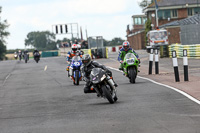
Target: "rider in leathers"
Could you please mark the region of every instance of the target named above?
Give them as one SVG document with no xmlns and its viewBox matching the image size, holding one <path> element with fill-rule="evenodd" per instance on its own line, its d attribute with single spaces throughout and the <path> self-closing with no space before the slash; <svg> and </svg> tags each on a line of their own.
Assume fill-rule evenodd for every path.
<svg viewBox="0 0 200 133">
<path fill-rule="evenodd" d="M 90 81 L 90 74 L 93 68 L 101 68 L 106 71 L 107 74 L 111 77 L 112 77 L 112 72 L 109 70 L 103 65 L 95 61 L 92 61 L 90 55 L 86 54 L 87 55 L 83 55 L 82 60 L 83 65 L 82 70 L 82 71 L 84 74 L 84 79 L 86 82 L 86 84 L 84 88 L 84 93 L 90 93 L 95 92 L 95 90 L 91 90 L 92 83 Z M 114 86 L 116 87 L 118 86 L 114 81 Z"/>
</svg>

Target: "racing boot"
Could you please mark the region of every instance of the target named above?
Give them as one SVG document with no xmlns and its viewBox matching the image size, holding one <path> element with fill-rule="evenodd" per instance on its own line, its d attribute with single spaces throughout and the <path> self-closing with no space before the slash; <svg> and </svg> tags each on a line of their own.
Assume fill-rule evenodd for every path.
<svg viewBox="0 0 200 133">
<path fill-rule="evenodd" d="M 84 93 L 95 93 L 96 91 L 92 88 L 91 87 L 91 83 L 89 82 L 88 81 L 84 87 Z"/>
</svg>

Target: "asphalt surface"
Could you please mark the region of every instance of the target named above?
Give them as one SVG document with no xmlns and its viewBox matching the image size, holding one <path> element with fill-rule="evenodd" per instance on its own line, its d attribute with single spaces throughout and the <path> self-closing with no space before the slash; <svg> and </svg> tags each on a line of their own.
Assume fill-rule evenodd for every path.
<svg viewBox="0 0 200 133">
<path fill-rule="evenodd" d="M 4 61 L 0 62 L 0 133 L 80 133 L 78 132 L 87 133 L 123 133 L 121 132 L 130 133 L 200 133 L 200 106 L 179 93 L 162 86 L 157 85 L 145 80 L 137 78 L 136 80 L 136 84 L 130 84 L 127 78 L 123 76 L 121 72 L 113 71 L 114 80 L 119 84 L 118 91 L 118 95 L 119 99 L 117 103 L 110 105 L 106 99 L 97 98 L 95 94 L 84 94 L 83 91 L 84 82 L 82 81 L 79 86 L 74 86 L 72 82 L 65 71 L 66 65 L 64 57 L 59 57 L 57 58 L 43 58 L 38 64 L 31 60 L 26 64 L 22 61 Z M 97 60 L 104 64 L 113 63 L 112 59 Z"/>
</svg>

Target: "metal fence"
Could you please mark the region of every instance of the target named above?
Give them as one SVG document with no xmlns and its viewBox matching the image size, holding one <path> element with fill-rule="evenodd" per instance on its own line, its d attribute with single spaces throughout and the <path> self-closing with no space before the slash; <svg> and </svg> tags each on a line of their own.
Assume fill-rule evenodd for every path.
<svg viewBox="0 0 200 133">
<path fill-rule="evenodd" d="M 182 45 L 189 45 L 196 44 L 200 44 L 200 24 L 193 24 L 189 25 L 181 25 L 181 41 Z"/>
<path fill-rule="evenodd" d="M 98 48 L 96 49 L 101 48 L 103 48 L 103 37 L 101 36 L 96 36 L 92 37 L 89 37 L 88 40 L 88 47 L 89 49 L 94 48 Z"/>
</svg>

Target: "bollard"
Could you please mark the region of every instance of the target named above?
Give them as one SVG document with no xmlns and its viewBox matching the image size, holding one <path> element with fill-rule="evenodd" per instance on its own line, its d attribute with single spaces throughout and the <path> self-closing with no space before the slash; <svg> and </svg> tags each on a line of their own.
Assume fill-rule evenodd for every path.
<svg viewBox="0 0 200 133">
<path fill-rule="evenodd" d="M 188 76 L 188 64 L 187 51 L 185 48 L 183 51 L 183 59 L 184 73 L 184 81 L 189 81 Z"/>
<path fill-rule="evenodd" d="M 153 49 L 150 49 L 149 63 L 149 75 L 152 74 L 152 70 L 153 60 Z"/>
<path fill-rule="evenodd" d="M 155 74 L 159 74 L 159 60 L 158 49 L 155 49 Z"/>
<path fill-rule="evenodd" d="M 179 76 L 178 65 L 176 54 L 176 51 L 172 51 L 172 55 L 173 65 L 174 69 L 175 79 L 176 82 L 180 82 Z"/>
</svg>

